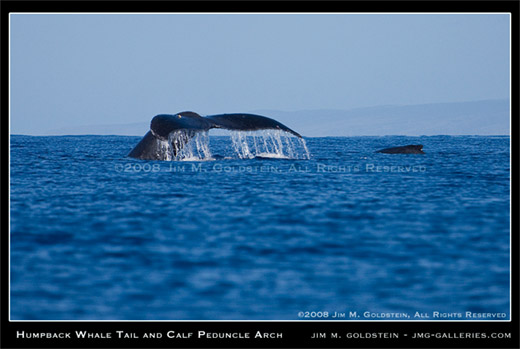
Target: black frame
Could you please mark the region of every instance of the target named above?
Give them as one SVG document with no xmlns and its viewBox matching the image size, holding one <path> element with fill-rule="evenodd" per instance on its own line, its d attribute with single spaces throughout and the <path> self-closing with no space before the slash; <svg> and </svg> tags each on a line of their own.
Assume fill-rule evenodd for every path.
<svg viewBox="0 0 520 349">
<path fill-rule="evenodd" d="M 512 233 L 512 267 L 511 322 L 484 321 L 480 322 L 468 321 L 450 322 L 446 321 L 406 322 L 393 321 L 343 322 L 320 321 L 260 322 L 214 322 L 210 321 L 192 322 L 119 322 L 115 321 L 85 322 L 54 321 L 50 322 L 10 322 L 8 311 L 8 237 L 9 231 L 8 224 L 8 174 L 2 170 L 2 210 L 1 271 L 2 278 L 0 347 L 4 348 L 119 347 L 137 348 L 160 347 L 326 347 L 330 348 L 341 347 L 380 348 L 389 347 L 412 348 L 453 348 L 457 347 L 484 348 L 520 348 L 519 326 L 519 244 L 518 207 L 519 190 L 517 170 L 512 168 L 511 206 Z M 383 1 L 353 2 L 337 1 L 319 2 L 204 2 L 169 2 L 165 1 L 143 2 L 133 1 L 89 2 L 1 1 L 2 60 L 2 126 L 1 139 L 2 159 L 4 163 L 9 161 L 9 103 L 8 99 L 9 13 L 14 12 L 241 12 L 458 12 L 502 12 L 511 13 L 512 29 L 512 85 L 511 156 L 513 164 L 518 161 L 518 143 L 517 132 L 519 112 L 518 97 L 519 58 L 518 51 L 520 2 L 514 1 L 462 1 L 414 2 L 410 1 L 392 2 Z M 197 331 L 250 333 L 250 339 L 197 339 Z M 21 339 L 16 337 L 19 331 L 55 334 L 60 333 L 71 333 L 71 339 Z M 399 334 L 399 338 L 347 339 L 346 333 L 374 334 L 391 332 Z M 76 339 L 73 333 L 78 330 L 102 334 L 111 333 L 111 338 L 87 339 Z M 256 331 L 282 333 L 282 338 L 264 339 L 254 339 Z M 194 333 L 190 338 L 167 338 L 168 331 L 179 333 Z M 138 334 L 139 339 L 119 339 L 116 331 Z M 488 336 L 492 333 L 510 333 L 512 337 L 504 339 L 493 339 Z M 142 339 L 144 332 L 163 334 L 161 339 Z M 414 333 L 430 333 L 429 338 L 417 339 L 412 338 Z M 310 339 L 314 333 L 327 333 L 327 338 Z M 470 338 L 460 339 L 462 333 L 469 334 Z M 342 338 L 331 338 L 331 333 L 336 333 Z M 487 334 L 487 338 L 475 338 L 482 333 Z"/>
</svg>

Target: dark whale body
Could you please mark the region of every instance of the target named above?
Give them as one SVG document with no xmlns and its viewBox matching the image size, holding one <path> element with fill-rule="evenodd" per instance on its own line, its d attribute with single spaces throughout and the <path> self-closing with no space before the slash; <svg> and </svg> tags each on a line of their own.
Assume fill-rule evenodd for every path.
<svg viewBox="0 0 520 349">
<path fill-rule="evenodd" d="M 141 140 L 128 155 L 129 157 L 146 160 L 165 160 L 166 156 L 161 142 L 168 141 L 170 133 L 177 130 L 181 131 L 176 137 L 173 143 L 173 155 L 177 154 L 187 142 L 199 132 L 215 128 L 234 130 L 251 131 L 267 129 L 282 130 L 301 138 L 301 135 L 275 120 L 267 117 L 253 114 L 245 114 L 241 113 L 231 114 L 221 114 L 202 117 L 196 113 L 188 111 L 184 111 L 174 115 L 166 114 L 161 114 L 157 115 L 151 120 L 150 129 Z"/>
<path fill-rule="evenodd" d="M 423 145 L 407 145 L 405 146 L 404 146 L 388 148 L 377 151 L 378 153 L 397 154 L 426 154 L 422 151 Z"/>
</svg>

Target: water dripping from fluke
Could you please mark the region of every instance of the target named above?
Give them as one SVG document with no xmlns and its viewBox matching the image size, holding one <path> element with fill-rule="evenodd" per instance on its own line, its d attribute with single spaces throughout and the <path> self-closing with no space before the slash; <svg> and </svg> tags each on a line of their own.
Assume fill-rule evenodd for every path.
<svg viewBox="0 0 520 349">
<path fill-rule="evenodd" d="M 235 131 L 229 131 L 228 149 L 231 153 L 226 156 L 218 154 L 213 155 L 210 148 L 210 137 L 207 131 L 179 130 L 175 130 L 168 135 L 168 141 L 159 141 L 158 151 L 162 153 L 159 157 L 161 160 L 172 161 L 207 161 L 225 159 L 300 159 L 310 159 L 310 153 L 303 138 L 296 137 L 282 130 Z"/>
<path fill-rule="evenodd" d="M 310 159 L 310 154 L 304 139 L 296 137 L 282 130 L 262 130 L 253 132 L 245 131 L 232 131 L 230 136 L 236 155 L 241 159 L 250 159 L 254 158 L 263 159 Z"/>
</svg>

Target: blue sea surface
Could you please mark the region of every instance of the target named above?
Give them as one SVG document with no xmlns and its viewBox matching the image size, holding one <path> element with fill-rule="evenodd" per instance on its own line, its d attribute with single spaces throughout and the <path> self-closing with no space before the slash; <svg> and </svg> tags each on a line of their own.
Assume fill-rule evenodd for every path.
<svg viewBox="0 0 520 349">
<path fill-rule="evenodd" d="M 125 157 L 141 137 L 105 136 L 77 136 L 39 137 L 12 135 L 10 144 L 10 314 L 12 320 L 184 320 L 299 320 L 299 312 L 347 312 L 346 320 L 381 320 L 381 314 L 404 313 L 416 321 L 415 313 L 444 313 L 461 313 L 466 321 L 466 312 L 503 314 L 510 319 L 510 137 L 471 136 L 307 138 L 310 160 L 264 159 L 226 159 L 194 162 L 144 161 Z M 377 149 L 408 144 L 424 144 L 425 155 L 380 154 Z M 216 154 L 230 145 L 228 137 L 210 137 L 211 151 Z M 349 312 L 356 312 L 360 318 L 348 318 Z"/>
</svg>

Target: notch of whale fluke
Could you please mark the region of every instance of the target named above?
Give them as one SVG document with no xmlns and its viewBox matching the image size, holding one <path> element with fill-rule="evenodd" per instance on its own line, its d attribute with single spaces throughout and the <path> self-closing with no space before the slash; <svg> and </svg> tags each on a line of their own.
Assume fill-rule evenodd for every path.
<svg viewBox="0 0 520 349">
<path fill-rule="evenodd" d="M 176 139 L 175 145 L 172 150 L 174 156 L 192 138 L 199 132 L 207 131 L 213 128 L 246 131 L 266 130 L 270 129 L 277 130 L 282 130 L 302 139 L 301 135 L 279 122 L 270 118 L 260 115 L 239 113 L 229 114 L 219 114 L 202 117 L 198 114 L 190 111 L 186 111 L 175 114 L 161 114 L 157 115 L 151 120 L 150 129 L 141 140 L 127 156 L 145 160 L 165 160 L 167 157 L 163 148 L 165 146 L 160 142 L 167 142 L 172 132 L 177 131 L 182 132 L 182 137 Z"/>
<path fill-rule="evenodd" d="M 397 154 L 425 154 L 422 149 L 424 145 L 407 145 L 405 146 L 393 147 L 384 149 L 377 151 L 378 153 Z"/>
</svg>

